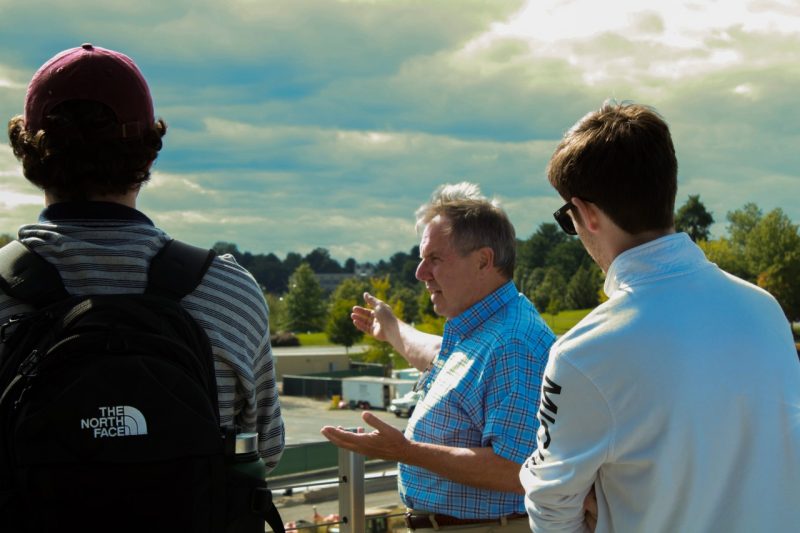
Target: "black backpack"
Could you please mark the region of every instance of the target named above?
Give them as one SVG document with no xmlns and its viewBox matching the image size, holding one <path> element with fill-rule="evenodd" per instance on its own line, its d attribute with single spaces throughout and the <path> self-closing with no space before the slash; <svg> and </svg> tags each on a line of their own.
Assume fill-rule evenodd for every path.
<svg viewBox="0 0 800 533">
<path fill-rule="evenodd" d="M 214 258 L 214 252 L 171 240 L 151 262 L 145 294 L 69 296 L 55 267 L 16 240 L 0 249 L 0 290 L 33 306 L 36 311 L 13 317 L 0 328 L 0 529 L 5 532 L 79 531 L 84 532 L 263 532 L 265 519 L 276 533 L 284 530 L 264 477 L 245 474 L 235 455 L 235 428 L 220 428 L 213 357 L 206 333 L 178 302 L 198 285 Z"/>
</svg>

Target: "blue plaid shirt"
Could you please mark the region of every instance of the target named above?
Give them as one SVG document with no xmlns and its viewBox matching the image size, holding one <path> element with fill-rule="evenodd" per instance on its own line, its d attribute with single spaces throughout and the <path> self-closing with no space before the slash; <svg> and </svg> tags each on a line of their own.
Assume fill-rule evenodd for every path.
<svg viewBox="0 0 800 533">
<path fill-rule="evenodd" d="M 461 448 L 491 447 L 496 454 L 521 465 L 535 449 L 540 388 L 549 350 L 556 337 L 529 301 L 510 281 L 458 316 L 446 322 L 441 350 L 424 384 L 425 396 L 417 405 L 404 434 L 411 440 Z M 523 495 L 475 488 L 454 482 L 425 469 L 400 463 L 398 481 L 401 498 L 406 506 L 415 510 L 441 513 L 462 518 L 493 518 L 525 511 Z"/>
</svg>

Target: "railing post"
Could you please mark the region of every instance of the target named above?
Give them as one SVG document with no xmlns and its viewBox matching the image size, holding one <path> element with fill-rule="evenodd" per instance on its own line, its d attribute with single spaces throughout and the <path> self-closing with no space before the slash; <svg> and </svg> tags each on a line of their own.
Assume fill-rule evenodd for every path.
<svg viewBox="0 0 800 533">
<path fill-rule="evenodd" d="M 365 470 L 364 465 L 365 459 L 363 455 L 340 448 L 338 452 L 339 476 L 339 514 L 343 524 L 340 525 L 340 533 L 363 533 L 365 529 Z"/>
</svg>

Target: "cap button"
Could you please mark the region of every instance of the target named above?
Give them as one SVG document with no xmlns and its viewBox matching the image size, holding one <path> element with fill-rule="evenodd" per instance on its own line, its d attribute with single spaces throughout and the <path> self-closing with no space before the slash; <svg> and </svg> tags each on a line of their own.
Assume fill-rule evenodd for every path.
<svg viewBox="0 0 800 533">
<path fill-rule="evenodd" d="M 92 51 L 94 48 L 92 44 L 90 43 L 85 43 L 81 45 L 81 48 L 88 51 Z"/>
</svg>

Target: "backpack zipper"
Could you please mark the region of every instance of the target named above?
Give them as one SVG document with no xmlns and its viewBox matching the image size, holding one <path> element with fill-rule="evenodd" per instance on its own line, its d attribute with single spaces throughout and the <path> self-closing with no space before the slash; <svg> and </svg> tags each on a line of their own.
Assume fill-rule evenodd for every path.
<svg viewBox="0 0 800 533">
<path fill-rule="evenodd" d="M 9 317 L 6 322 L 0 325 L 0 343 L 5 343 L 8 339 L 6 333 L 7 329 L 15 325 L 30 316 L 30 313 L 20 313 L 18 314 L 14 314 Z"/>
<path fill-rule="evenodd" d="M 19 379 L 24 379 L 24 387 L 17 398 L 13 406 L 14 411 L 18 410 L 25 393 L 31 388 L 32 382 L 38 375 L 38 370 L 36 370 L 36 366 L 39 362 L 40 358 L 40 353 L 38 349 L 34 349 L 21 364 L 18 376 Z"/>
</svg>

